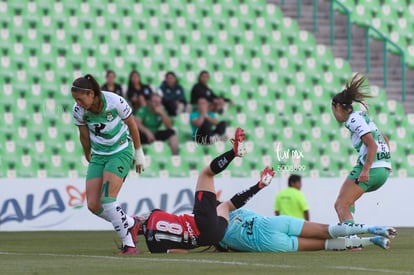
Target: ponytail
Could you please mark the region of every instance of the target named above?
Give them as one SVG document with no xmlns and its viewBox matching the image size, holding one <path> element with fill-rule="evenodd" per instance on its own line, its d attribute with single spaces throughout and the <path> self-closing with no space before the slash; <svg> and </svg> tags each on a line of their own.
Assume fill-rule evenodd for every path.
<svg viewBox="0 0 414 275">
<path fill-rule="evenodd" d="M 332 99 L 332 105 L 340 104 L 343 109 L 353 109 L 352 104 L 353 102 L 357 102 L 361 104 L 368 110 L 368 106 L 364 100 L 366 98 L 372 98 L 368 91 L 369 87 L 366 83 L 366 78 L 362 73 L 357 73 L 350 81 L 346 83 L 345 89 L 341 92 L 335 95 Z"/>
<path fill-rule="evenodd" d="M 99 85 L 95 79 L 91 74 L 87 74 L 83 77 L 78 78 L 73 82 L 71 91 L 73 92 L 77 92 L 86 93 L 92 90 L 94 94 L 94 96 L 100 96 L 101 94 L 101 90 Z"/>
</svg>

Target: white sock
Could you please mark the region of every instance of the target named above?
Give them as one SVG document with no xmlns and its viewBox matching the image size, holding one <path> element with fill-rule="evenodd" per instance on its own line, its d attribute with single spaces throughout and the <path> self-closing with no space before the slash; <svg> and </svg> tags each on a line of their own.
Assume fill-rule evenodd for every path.
<svg viewBox="0 0 414 275">
<path fill-rule="evenodd" d="M 329 239 L 325 241 L 325 250 L 345 250 L 355 248 L 361 248 L 375 244 L 370 241 L 370 238 L 337 238 L 333 239 Z"/>
<path fill-rule="evenodd" d="M 105 215 L 107 215 L 112 223 L 115 230 L 121 239 L 124 246 L 135 247 L 135 245 L 133 241 L 131 236 L 128 231 L 129 225 L 129 221 L 128 217 L 120 206 L 117 205 L 116 201 L 114 202 L 108 203 L 104 203 L 103 206 Z M 134 220 L 130 217 L 129 217 L 133 224 Z"/>
<path fill-rule="evenodd" d="M 94 212 L 94 214 L 105 220 L 109 222 L 111 222 L 111 221 L 109 217 L 106 212 L 105 212 L 103 208 L 102 209 L 96 212 Z"/>
<path fill-rule="evenodd" d="M 332 238 L 342 237 L 356 234 L 360 234 L 369 233 L 368 228 L 370 227 L 369 226 L 361 224 L 356 224 L 338 223 L 340 224 L 335 224 L 329 225 L 328 230 L 329 233 Z"/>
<path fill-rule="evenodd" d="M 127 220 L 128 224 L 128 229 L 133 227 L 135 223 L 135 222 L 134 218 L 128 215 L 126 215 Z"/>
</svg>

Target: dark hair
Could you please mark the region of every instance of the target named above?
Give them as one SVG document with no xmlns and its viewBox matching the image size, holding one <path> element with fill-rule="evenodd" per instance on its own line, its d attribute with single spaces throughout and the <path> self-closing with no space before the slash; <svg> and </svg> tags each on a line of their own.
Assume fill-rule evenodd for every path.
<svg viewBox="0 0 414 275">
<path fill-rule="evenodd" d="M 128 91 L 132 90 L 134 88 L 131 80 L 133 74 L 137 74 L 139 77 L 140 78 L 140 82 L 141 86 L 142 86 L 140 73 L 136 70 L 132 70 L 129 75 L 128 84 Z"/>
<path fill-rule="evenodd" d="M 172 76 L 176 78 L 177 78 L 175 73 L 171 71 L 169 71 L 165 74 L 165 78 L 166 78 L 171 75 Z"/>
<path fill-rule="evenodd" d="M 357 102 L 361 104 L 368 110 L 368 108 L 364 100 L 365 98 L 369 98 L 373 97 L 367 92 L 363 92 L 370 88 L 366 82 L 366 78 L 362 73 L 357 73 L 351 80 L 346 83 L 345 89 L 341 92 L 335 95 L 332 99 L 332 105 L 341 104 L 342 108 L 345 110 L 349 109 L 353 110 L 352 103 Z"/>
<path fill-rule="evenodd" d="M 113 70 L 107 70 L 106 74 L 106 78 L 107 77 L 111 74 L 117 75 L 116 74 Z"/>
<path fill-rule="evenodd" d="M 198 82 L 201 82 L 201 76 L 204 74 L 208 74 L 210 73 L 206 70 L 202 70 L 199 74 L 198 78 Z"/>
<path fill-rule="evenodd" d="M 288 186 L 292 186 L 292 184 L 297 183 L 295 182 L 301 181 L 301 176 L 296 174 L 293 174 L 289 176 L 288 181 Z"/>
<path fill-rule="evenodd" d="M 71 91 L 73 92 L 77 92 L 86 93 L 90 91 L 88 90 L 92 90 L 94 92 L 94 96 L 100 96 L 101 94 L 101 90 L 99 85 L 95 79 L 91 74 L 87 74 L 83 77 L 79 77 L 73 81 Z"/>
</svg>

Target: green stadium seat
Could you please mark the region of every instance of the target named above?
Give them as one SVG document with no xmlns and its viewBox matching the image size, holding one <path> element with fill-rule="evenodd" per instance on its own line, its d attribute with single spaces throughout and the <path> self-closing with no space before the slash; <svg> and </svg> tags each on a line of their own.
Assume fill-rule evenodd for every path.
<svg viewBox="0 0 414 275">
<path fill-rule="evenodd" d="M 1 96 L 0 115 L 3 119 L 0 151 L 16 157 L 8 159 L 1 158 L 0 176 L 69 177 L 85 176 L 86 165 L 78 139 L 77 128 L 73 126 L 71 110 L 73 103 L 70 93 L 72 79 L 88 72 L 92 73 L 102 80 L 104 69 L 115 69 L 119 80 L 126 79 L 131 69 L 135 68 L 141 71 L 143 80 L 157 86 L 166 70 L 174 70 L 180 78 L 188 97 L 199 70 L 210 69 L 211 83 L 214 90 L 233 99 L 234 104 L 230 105 L 220 119 L 230 122 L 229 133 L 237 126 L 245 127 L 247 134 L 256 138 L 248 143 L 249 159 L 241 162 L 221 176 L 250 176 L 258 174 L 265 162 L 271 164 L 269 149 L 278 141 L 288 148 L 299 149 L 324 158 L 302 160 L 309 167 L 303 174 L 309 176 L 331 176 L 346 175 L 355 154 L 350 144 L 348 130 L 339 126 L 331 114 L 330 103 L 332 95 L 338 92 L 352 74 L 349 63 L 341 59 L 335 59 L 329 47 L 316 44 L 314 35 L 300 29 L 296 20 L 284 17 L 278 6 L 255 0 L 236 5 L 231 1 L 196 0 L 186 3 L 176 0 L 144 2 L 124 0 L 103 4 L 98 0 L 48 3 L 44 1 L 0 2 L 0 42 L 2 77 L 0 81 Z M 167 143 L 157 143 L 144 147 L 149 166 L 141 177 L 195 177 L 212 156 L 222 152 L 222 145 L 196 146 L 192 139 L 188 114 L 181 114 L 173 120 L 180 141 L 180 156 L 172 156 Z M 371 24 L 406 49 L 408 64 L 414 64 L 414 48 L 408 43 L 412 37 L 414 6 L 410 5 L 403 9 L 392 0 L 384 0 L 382 7 L 374 0 L 365 1 L 341 0 L 352 12 L 352 21 L 358 24 Z M 398 165 L 397 172 L 409 176 L 413 168 L 403 162 L 406 155 L 412 155 L 411 141 L 413 134 L 414 118 L 405 115 L 402 105 L 395 101 L 388 101 L 384 90 L 373 86 L 370 93 L 376 97 L 368 100 L 376 123 L 393 139 L 393 157 Z M 23 166 L 22 157 L 25 164 L 31 163 L 30 170 Z M 24 144 L 32 144 L 30 148 L 20 149 Z"/>
</svg>

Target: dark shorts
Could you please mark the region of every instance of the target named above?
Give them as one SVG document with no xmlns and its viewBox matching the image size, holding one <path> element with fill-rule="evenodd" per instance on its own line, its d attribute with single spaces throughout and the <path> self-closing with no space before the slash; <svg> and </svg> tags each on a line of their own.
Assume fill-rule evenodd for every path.
<svg viewBox="0 0 414 275">
<path fill-rule="evenodd" d="M 164 141 L 168 140 L 171 136 L 175 135 L 175 131 L 172 129 L 167 129 L 163 130 L 160 130 L 158 131 L 154 134 L 155 140 L 160 141 Z M 143 132 L 140 131 L 140 135 L 141 143 L 144 144 L 149 144 L 149 142 L 146 136 Z"/>
<path fill-rule="evenodd" d="M 194 218 L 197 226 L 200 232 L 199 241 L 198 245 L 202 246 L 209 245 L 214 245 L 223 239 L 228 225 L 228 221 L 224 217 L 218 216 L 216 208 L 217 204 L 216 196 L 214 193 L 206 191 L 198 191 L 195 193 L 194 210 Z"/>
</svg>

